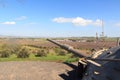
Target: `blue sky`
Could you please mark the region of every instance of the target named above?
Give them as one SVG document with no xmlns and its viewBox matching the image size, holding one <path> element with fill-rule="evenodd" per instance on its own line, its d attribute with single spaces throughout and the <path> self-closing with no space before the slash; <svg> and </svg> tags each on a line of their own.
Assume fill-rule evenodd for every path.
<svg viewBox="0 0 120 80">
<path fill-rule="evenodd" d="M 95 36 L 96 32 L 100 35 L 102 31 L 102 22 L 103 20 L 104 26 L 105 35 L 111 37 L 120 37 L 120 0 L 0 0 L 0 35 L 14 36 L 18 36 L 43 37 L 74 37 L 91 36 Z"/>
</svg>

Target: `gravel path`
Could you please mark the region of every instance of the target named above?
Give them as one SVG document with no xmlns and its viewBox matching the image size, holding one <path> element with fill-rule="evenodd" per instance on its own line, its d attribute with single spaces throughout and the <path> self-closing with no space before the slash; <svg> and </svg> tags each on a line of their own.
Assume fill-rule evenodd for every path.
<svg viewBox="0 0 120 80">
<path fill-rule="evenodd" d="M 12 62 L 0 62 L 0 80 L 75 80 L 75 77 L 73 68 L 65 64 L 61 63 L 52 62 L 48 62 L 32 61 L 28 61 L 20 62 L 14 61 Z"/>
</svg>

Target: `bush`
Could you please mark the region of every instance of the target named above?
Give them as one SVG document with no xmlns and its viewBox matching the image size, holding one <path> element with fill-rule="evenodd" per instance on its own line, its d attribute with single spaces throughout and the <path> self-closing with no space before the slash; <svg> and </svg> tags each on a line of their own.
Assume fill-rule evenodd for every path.
<svg viewBox="0 0 120 80">
<path fill-rule="evenodd" d="M 61 55 L 62 56 L 66 55 L 66 51 L 59 48 L 55 48 L 54 50 L 57 55 Z"/>
<path fill-rule="evenodd" d="M 60 56 L 65 56 L 66 54 L 67 53 L 63 50 L 61 50 L 56 54 Z"/>
<path fill-rule="evenodd" d="M 2 58 L 6 58 L 10 56 L 10 52 L 7 50 L 4 50 L 0 51 L 0 57 Z"/>
<path fill-rule="evenodd" d="M 27 49 L 23 48 L 22 50 L 21 48 L 17 55 L 18 58 L 28 58 L 29 57 L 29 53 Z"/>
<path fill-rule="evenodd" d="M 21 47 L 21 45 L 13 44 L 14 45 L 8 44 L 2 44 L 2 46 L 0 48 L 2 50 L 6 50 L 10 53 L 8 54 L 13 54 L 18 52 Z"/>
<path fill-rule="evenodd" d="M 47 56 L 47 53 L 43 50 L 38 50 L 36 55 L 34 56 L 39 57 Z"/>
<path fill-rule="evenodd" d="M 13 53 L 16 54 L 20 51 L 21 47 L 21 45 L 16 45 L 12 47 L 12 55 Z"/>
<path fill-rule="evenodd" d="M 79 57 L 77 56 L 73 54 L 72 54 L 68 57 L 70 58 L 74 58 Z"/>
<path fill-rule="evenodd" d="M 79 58 L 70 58 L 65 61 L 67 63 L 75 62 L 79 60 Z"/>
</svg>

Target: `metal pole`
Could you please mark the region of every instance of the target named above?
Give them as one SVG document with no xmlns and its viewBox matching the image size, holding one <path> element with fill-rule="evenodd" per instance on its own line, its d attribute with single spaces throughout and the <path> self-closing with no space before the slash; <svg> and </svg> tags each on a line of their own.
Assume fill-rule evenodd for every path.
<svg viewBox="0 0 120 80">
<path fill-rule="evenodd" d="M 117 46 L 120 46 L 120 39 L 118 37 L 117 40 Z"/>
</svg>

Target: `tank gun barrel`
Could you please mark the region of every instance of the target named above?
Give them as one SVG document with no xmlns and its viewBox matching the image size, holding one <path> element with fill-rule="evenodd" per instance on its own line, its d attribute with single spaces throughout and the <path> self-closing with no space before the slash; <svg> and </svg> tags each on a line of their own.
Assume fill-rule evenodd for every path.
<svg viewBox="0 0 120 80">
<path fill-rule="evenodd" d="M 92 55 L 85 54 L 84 52 L 84 54 L 75 49 L 74 50 L 71 46 L 64 44 L 62 44 L 54 40 L 48 39 L 47 40 L 53 43 L 66 50 L 81 58 L 84 60 L 80 60 L 84 62 L 85 60 L 86 63 L 90 63 L 100 67 L 102 65 L 95 61 L 107 61 L 116 62 L 120 62 L 120 59 L 112 59 L 104 58 L 100 59 L 89 57 Z"/>
<path fill-rule="evenodd" d="M 81 57 L 87 59 L 87 60 L 98 61 L 109 61 L 116 62 L 120 62 L 120 59 L 113 59 L 103 58 L 101 59 L 91 58 L 90 55 L 84 53 L 84 54 L 75 49 L 74 49 L 70 46 L 63 44 L 60 43 L 54 40 L 48 39 L 47 40 L 55 44 L 68 51 L 69 51 L 77 56 L 81 58 Z"/>
<path fill-rule="evenodd" d="M 84 54 L 80 52 L 79 51 L 74 49 L 70 46 L 68 45 L 62 44 L 54 40 L 48 39 L 47 40 L 55 44 L 68 51 L 74 54 L 79 57 L 89 57 L 90 55 L 84 53 Z"/>
</svg>

